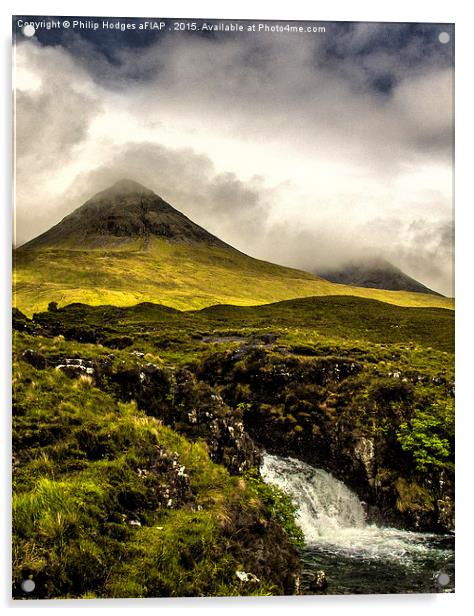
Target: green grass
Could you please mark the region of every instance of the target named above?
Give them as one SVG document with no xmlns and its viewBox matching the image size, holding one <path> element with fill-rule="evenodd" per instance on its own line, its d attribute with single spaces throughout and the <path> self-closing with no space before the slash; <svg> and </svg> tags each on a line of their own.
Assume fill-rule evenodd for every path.
<svg viewBox="0 0 474 616">
<path fill-rule="evenodd" d="M 13 576 L 14 596 L 21 597 L 20 582 L 29 577 L 36 581 L 35 598 L 199 596 L 251 594 L 274 594 L 281 591 L 268 579 L 244 588 L 234 573 L 243 566 L 235 551 L 235 541 L 223 532 L 234 510 L 246 511 L 253 521 L 271 517 L 278 494 L 268 495 L 239 477 L 230 476 L 225 467 L 211 462 L 205 442 L 191 442 L 153 417 L 149 417 L 133 403 L 119 403 L 109 393 L 97 389 L 86 376 L 73 381 L 54 368 L 37 370 L 19 358 L 20 352 L 38 341 L 20 333 L 15 336 L 13 443 Z M 185 468 L 187 486 L 182 496 L 177 491 L 170 506 L 160 495 L 167 488 L 174 489 L 172 460 Z M 53 354 L 55 341 L 44 339 L 43 350 Z M 75 352 L 73 342 L 67 353 Z M 284 522 L 288 524 L 288 510 Z"/>
<path fill-rule="evenodd" d="M 231 348 L 261 340 L 261 336 L 270 335 L 276 337 L 277 344 L 283 344 L 300 354 L 310 354 L 321 348 L 336 349 L 359 347 L 366 350 L 376 345 L 401 345 L 409 349 L 419 347 L 425 348 L 426 361 L 430 361 L 431 351 L 452 353 L 454 349 L 454 311 L 436 308 L 413 308 L 401 307 L 363 298 L 336 296 L 297 299 L 255 307 L 216 306 L 196 311 L 183 312 L 154 304 L 141 304 L 130 307 L 71 305 L 52 312 L 37 314 L 34 319 L 48 331 L 81 341 L 98 342 L 106 347 L 117 348 L 122 344 L 128 349 L 148 353 L 152 361 L 164 360 L 173 364 L 184 364 L 218 348 Z"/>
<path fill-rule="evenodd" d="M 33 251 L 17 249 L 14 256 L 14 305 L 27 314 L 46 309 L 49 301 L 56 301 L 61 306 L 75 302 L 97 305 L 129 306 L 142 302 L 154 302 L 182 310 L 199 309 L 217 304 L 254 305 L 271 303 L 282 300 L 312 296 L 347 295 L 375 299 L 400 306 L 453 308 L 453 299 L 408 292 L 360 288 L 334 284 L 299 270 L 283 267 L 249 257 L 241 253 L 205 246 L 190 246 L 153 238 L 147 250 L 140 250 L 138 244 L 130 244 L 119 250 L 77 250 L 66 247 Z"/>
<path fill-rule="evenodd" d="M 329 296 L 301 298 L 260 306 L 217 306 L 185 311 L 149 303 L 127 307 L 72 305 L 35 315 L 33 323 L 15 315 L 14 347 L 13 462 L 13 561 L 14 595 L 19 597 L 21 580 L 32 576 L 42 597 L 128 597 L 266 594 L 281 592 L 269 578 L 251 587 L 242 586 L 234 572 L 245 566 L 236 547 L 246 532 L 232 522 L 235 511 L 246 512 L 252 522 L 276 520 L 292 543 L 302 543 L 291 502 L 252 473 L 233 478 L 223 466 L 211 461 L 205 442 L 191 441 L 134 402 L 121 402 L 107 380 L 98 388 L 90 377 L 71 379 L 53 367 L 67 357 L 107 363 L 112 372 L 132 370 L 150 361 L 171 373 L 184 366 L 215 389 L 233 409 L 244 412 L 247 430 L 262 428 L 262 437 L 287 452 L 300 452 L 304 443 L 317 454 L 335 434 L 349 446 L 355 434 L 378 442 L 379 469 L 375 480 L 382 491 L 398 494 L 391 506 L 405 516 L 430 515 L 438 496 L 436 486 L 453 480 L 454 455 L 453 358 L 454 311 L 436 307 L 402 307 L 366 298 Z M 167 482 L 166 466 L 156 470 L 157 451 L 175 455 L 188 474 L 188 492 L 169 509 L 160 498 L 161 485 Z M 34 369 L 22 356 L 32 348 L 45 359 L 45 369 Z M 354 364 L 358 370 L 339 380 L 331 370 Z"/>
</svg>

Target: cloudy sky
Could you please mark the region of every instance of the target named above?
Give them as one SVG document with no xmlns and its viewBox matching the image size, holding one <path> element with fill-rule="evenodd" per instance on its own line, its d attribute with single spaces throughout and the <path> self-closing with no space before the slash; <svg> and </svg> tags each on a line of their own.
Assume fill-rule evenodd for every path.
<svg viewBox="0 0 474 616">
<path fill-rule="evenodd" d="M 49 228 L 99 190 L 124 177 L 140 181 L 199 224 L 241 250 L 253 256 L 314 271 L 322 270 L 368 254 L 385 257 L 409 274 L 439 292 L 452 296 L 453 225 L 452 220 L 453 132 L 453 26 L 443 24 L 324 23 L 325 33 L 255 33 L 156 32 L 76 29 L 38 30 L 31 39 L 24 36 L 14 20 L 15 45 L 16 177 L 16 243 L 21 244 Z"/>
</svg>

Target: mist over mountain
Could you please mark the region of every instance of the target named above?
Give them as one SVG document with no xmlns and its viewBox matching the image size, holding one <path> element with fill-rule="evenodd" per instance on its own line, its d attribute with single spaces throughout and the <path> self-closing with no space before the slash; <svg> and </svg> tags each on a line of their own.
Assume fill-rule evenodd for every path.
<svg viewBox="0 0 474 616">
<path fill-rule="evenodd" d="M 372 256 L 350 261 L 333 269 L 330 268 L 322 269 L 315 268 L 314 273 L 328 280 L 336 283 L 360 287 L 379 289 L 409 291 L 419 293 L 426 293 L 440 296 L 440 294 L 432 290 L 408 275 L 388 261 L 382 258 Z"/>
</svg>

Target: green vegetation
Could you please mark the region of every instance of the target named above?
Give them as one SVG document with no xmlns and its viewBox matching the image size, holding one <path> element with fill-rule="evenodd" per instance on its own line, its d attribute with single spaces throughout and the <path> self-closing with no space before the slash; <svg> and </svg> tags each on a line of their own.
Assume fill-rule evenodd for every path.
<svg viewBox="0 0 474 616">
<path fill-rule="evenodd" d="M 14 595 L 21 596 L 20 582 L 30 576 L 36 583 L 35 597 L 124 597 L 224 595 L 277 593 L 283 591 L 269 579 L 245 586 L 234 574 L 246 564 L 233 536 L 236 532 L 247 533 L 246 528 L 233 528 L 232 510 L 245 511 L 251 519 L 263 517 L 272 499 L 261 500 L 256 489 L 211 461 L 204 441 L 191 442 L 138 409 L 135 402 L 122 403 L 95 387 L 91 378 L 85 375 L 73 380 L 57 369 L 36 369 L 19 357 L 22 352 L 38 341 L 24 334 L 15 334 L 13 443 L 14 447 L 13 558 Z M 52 358 L 56 350 L 77 352 L 79 344 L 43 339 L 38 346 Z M 87 355 L 92 356 L 93 345 L 83 345 Z"/>
<path fill-rule="evenodd" d="M 452 527 L 454 449 L 453 362 L 453 311 L 436 308 L 407 308 L 361 298 L 336 296 L 299 299 L 257 307 L 219 306 L 184 312 L 152 303 L 125 308 L 77 304 L 36 314 L 33 321 L 14 310 L 14 477 L 14 595 L 21 596 L 20 582 L 27 577 L 35 579 L 37 597 L 126 597 L 272 594 L 293 591 L 288 576 L 299 568 L 293 547 L 303 543 L 291 500 L 274 487 L 264 484 L 249 463 L 233 474 L 228 470 L 240 465 L 236 450 L 253 460 L 248 435 L 234 436 L 240 424 L 259 445 L 300 457 L 330 470 L 379 508 L 382 515 L 413 528 L 444 529 Z M 250 572 L 259 579 L 243 582 L 235 572 Z M 81 368 L 64 368 L 70 360 L 83 363 Z M 265 563 L 255 560 L 255 553 L 265 553 Z M 365 456 L 373 447 L 373 461 Z"/>
<path fill-rule="evenodd" d="M 251 307 L 217 306 L 197 311 L 182 312 L 155 304 L 141 304 L 127 308 L 108 306 L 94 307 L 76 304 L 55 311 L 38 314 L 35 318 L 51 335 L 60 335 L 82 342 L 96 343 L 112 349 L 122 348 L 147 354 L 151 361 L 166 361 L 173 365 L 190 363 L 208 353 L 245 345 L 274 343 L 288 348 L 296 355 L 309 356 L 322 353 L 337 354 L 343 349 L 354 354 L 370 351 L 387 354 L 387 370 L 391 365 L 395 371 L 399 356 L 414 368 L 426 366 L 440 367 L 444 361 L 438 352 L 452 353 L 454 344 L 454 311 L 433 308 L 427 309 L 404 308 L 367 299 L 337 296 L 291 300 L 270 305 Z M 391 359 L 391 345 L 397 345 L 395 361 Z"/>
<path fill-rule="evenodd" d="M 427 408 L 416 409 L 410 421 L 401 423 L 397 436 L 404 451 L 410 452 L 413 456 L 417 469 L 422 472 L 426 471 L 431 467 L 445 467 L 447 462 L 452 456 L 452 449 L 451 444 L 454 440 L 454 405 L 453 400 L 437 400 Z"/>
<path fill-rule="evenodd" d="M 413 349 L 398 345 L 372 345 L 370 350 L 339 348 L 338 355 L 329 355 L 314 347 L 311 357 L 290 355 L 280 346 L 277 351 L 258 347 L 241 356 L 236 352 L 223 351 L 207 356 L 197 367 L 200 377 L 214 384 L 231 406 L 242 409 L 248 426 L 266 446 L 309 456 L 322 465 L 334 466 L 335 471 L 341 462 L 339 448 L 349 451 L 361 436 L 378 444 L 379 466 L 390 470 L 392 476 L 402 475 L 428 485 L 441 470 L 452 476 L 454 465 L 454 406 L 452 391 L 454 375 L 452 364 L 445 353 L 421 348 Z M 349 466 L 354 462 L 347 460 Z"/>
<path fill-rule="evenodd" d="M 265 304 L 288 299 L 312 296 L 347 295 L 374 299 L 403 306 L 453 308 L 451 299 L 426 294 L 352 287 L 331 283 L 305 272 L 254 259 L 238 252 L 216 247 L 169 242 L 154 236 L 145 251 L 139 241 L 129 243 L 118 249 L 74 249 L 67 246 L 34 250 L 16 250 L 14 256 L 14 305 L 27 315 L 47 308 L 49 302 L 54 301 L 60 306 L 78 302 L 94 305 L 130 306 L 142 302 L 155 302 L 182 310 L 198 309 L 219 304 L 248 305 Z"/>
<path fill-rule="evenodd" d="M 276 486 L 271 484 L 266 484 L 257 472 L 251 470 L 246 473 L 245 477 L 250 487 L 268 510 L 271 518 L 276 520 L 281 526 L 292 543 L 300 547 L 304 547 L 304 536 L 302 531 L 297 525 L 295 521 L 295 517 L 297 509 L 290 497 Z"/>
</svg>

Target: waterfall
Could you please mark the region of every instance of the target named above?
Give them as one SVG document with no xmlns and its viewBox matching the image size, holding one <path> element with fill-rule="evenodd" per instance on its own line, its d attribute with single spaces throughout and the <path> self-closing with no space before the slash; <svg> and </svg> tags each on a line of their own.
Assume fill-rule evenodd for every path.
<svg viewBox="0 0 474 616">
<path fill-rule="evenodd" d="M 261 470 L 261 475 L 266 482 L 277 486 L 289 495 L 297 507 L 296 521 L 304 533 L 307 546 L 312 546 L 350 558 L 377 560 L 401 560 L 405 562 L 418 558 L 424 558 L 429 551 L 434 535 L 391 528 L 386 528 L 366 523 L 363 507 L 357 496 L 331 474 L 295 459 L 264 454 Z"/>
<path fill-rule="evenodd" d="M 348 489 L 344 484 L 322 469 L 316 469 L 301 461 L 291 458 L 281 458 L 266 453 L 261 470 L 262 476 L 268 483 L 275 484 L 290 496 L 298 508 L 297 521 L 303 532 L 307 542 L 313 542 L 322 537 L 332 536 L 340 530 L 350 528 L 363 528 L 365 524 L 365 516 L 363 508 L 357 496 Z"/>
</svg>

